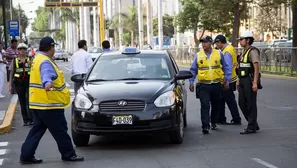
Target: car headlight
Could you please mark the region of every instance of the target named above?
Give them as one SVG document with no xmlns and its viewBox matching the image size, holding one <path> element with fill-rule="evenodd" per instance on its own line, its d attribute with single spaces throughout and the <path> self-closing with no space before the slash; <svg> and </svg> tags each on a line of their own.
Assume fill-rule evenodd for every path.
<svg viewBox="0 0 297 168">
<path fill-rule="evenodd" d="M 74 101 L 74 104 L 76 108 L 81 109 L 87 110 L 91 108 L 92 106 L 92 102 L 85 96 L 81 94 L 77 94 Z"/>
<path fill-rule="evenodd" d="M 176 97 L 174 92 L 173 91 L 169 91 L 165 93 L 164 93 L 157 98 L 154 102 L 154 104 L 158 107 L 165 107 L 172 106 L 175 102 Z"/>
</svg>

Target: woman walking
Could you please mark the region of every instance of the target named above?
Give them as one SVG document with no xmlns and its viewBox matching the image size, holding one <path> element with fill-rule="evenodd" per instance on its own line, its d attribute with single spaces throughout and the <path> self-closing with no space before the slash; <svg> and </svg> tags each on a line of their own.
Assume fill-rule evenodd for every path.
<svg viewBox="0 0 297 168">
<path fill-rule="evenodd" d="M 27 45 L 23 43 L 20 43 L 17 47 L 18 53 L 19 53 L 18 57 L 14 59 L 11 65 L 10 70 L 11 71 L 10 76 L 10 78 L 9 89 L 11 93 L 13 91 L 12 87 L 14 84 L 18 96 L 21 108 L 22 117 L 23 117 L 24 126 L 26 126 L 33 125 L 33 121 L 32 116 L 29 109 L 28 108 L 28 99 L 29 93 L 28 95 L 29 85 L 30 72 L 31 62 L 29 58 L 30 57 L 26 57 Z"/>
</svg>

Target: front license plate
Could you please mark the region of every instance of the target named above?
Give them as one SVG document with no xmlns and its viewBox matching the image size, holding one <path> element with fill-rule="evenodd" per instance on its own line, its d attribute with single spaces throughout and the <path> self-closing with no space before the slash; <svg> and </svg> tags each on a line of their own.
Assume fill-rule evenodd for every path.
<svg viewBox="0 0 297 168">
<path fill-rule="evenodd" d="M 132 125 L 133 123 L 132 115 L 128 115 L 126 116 L 113 116 L 112 121 L 112 125 Z"/>
</svg>

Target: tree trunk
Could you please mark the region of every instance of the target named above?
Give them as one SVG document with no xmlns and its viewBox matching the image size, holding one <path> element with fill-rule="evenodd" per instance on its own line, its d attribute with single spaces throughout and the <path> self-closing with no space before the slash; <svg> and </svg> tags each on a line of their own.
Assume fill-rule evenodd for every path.
<svg viewBox="0 0 297 168">
<path fill-rule="evenodd" d="M 232 44 L 235 48 L 236 47 L 238 46 L 238 41 L 237 39 L 239 35 L 240 19 L 240 8 L 239 10 L 240 4 L 238 3 L 237 2 L 234 6 L 234 14 L 233 27 L 232 40 Z"/>
<path fill-rule="evenodd" d="M 292 3 L 292 7 L 293 23 L 292 27 L 293 31 L 293 47 L 297 47 L 297 0 L 293 0 Z M 293 49 L 291 58 L 292 64 L 291 70 L 293 71 L 297 71 L 297 49 Z"/>
</svg>

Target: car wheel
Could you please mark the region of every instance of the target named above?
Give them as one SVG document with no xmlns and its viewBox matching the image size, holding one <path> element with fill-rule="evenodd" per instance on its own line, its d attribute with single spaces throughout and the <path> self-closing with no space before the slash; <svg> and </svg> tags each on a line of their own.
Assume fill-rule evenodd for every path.
<svg viewBox="0 0 297 168">
<path fill-rule="evenodd" d="M 178 123 L 176 129 L 174 131 L 170 132 L 170 139 L 171 143 L 176 144 L 181 144 L 183 143 L 184 133 L 184 116 L 182 112 L 180 112 L 178 120 Z"/>
<path fill-rule="evenodd" d="M 90 136 L 91 135 L 85 134 L 80 134 L 76 133 L 72 128 L 72 137 L 73 141 L 76 146 L 87 146 L 89 142 Z"/>
</svg>

